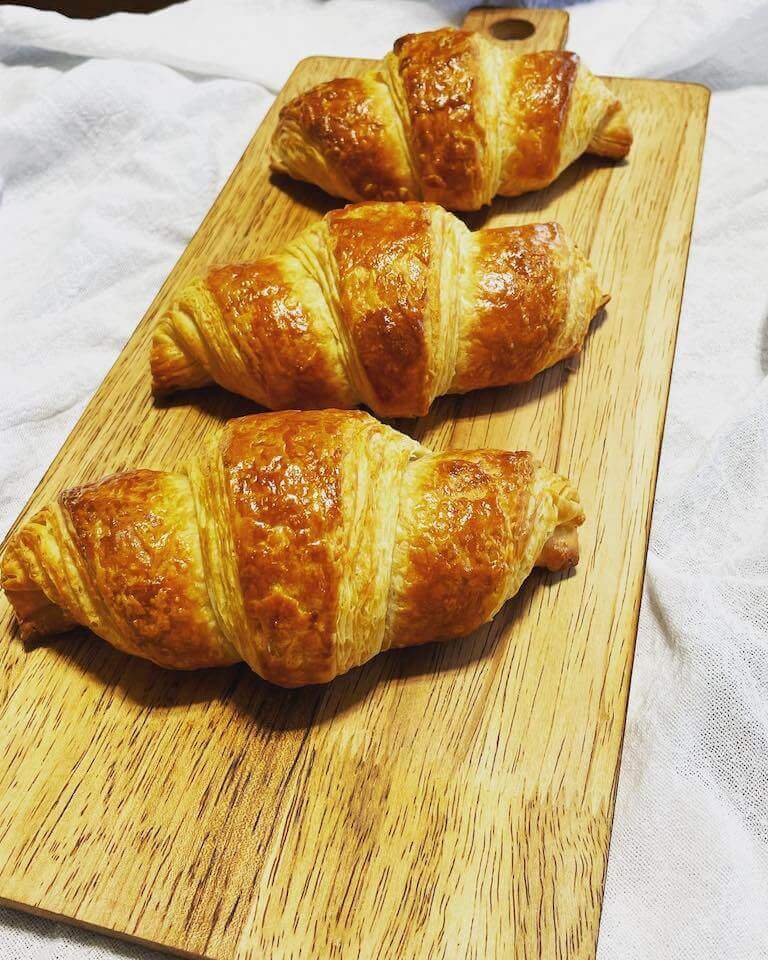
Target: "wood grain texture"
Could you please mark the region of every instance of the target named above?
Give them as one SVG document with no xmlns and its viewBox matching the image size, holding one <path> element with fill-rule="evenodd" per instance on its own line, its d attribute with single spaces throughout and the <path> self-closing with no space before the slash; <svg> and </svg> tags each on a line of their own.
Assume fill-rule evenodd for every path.
<svg viewBox="0 0 768 960">
<path fill-rule="evenodd" d="M 488 33 L 498 39 L 514 39 L 514 51 L 521 54 L 540 50 L 559 49 L 564 47 L 567 36 L 569 18 L 567 12 L 559 10 L 545 10 L 525 8 L 495 7 L 473 7 L 464 18 L 463 26 L 469 29 Z M 531 33 L 526 35 L 529 26 L 533 29 Z"/>
<path fill-rule="evenodd" d="M 484 445 L 529 449 L 577 483 L 589 518 L 581 531 L 582 565 L 568 578 L 536 574 L 491 624 L 465 640 L 384 655 L 324 688 L 287 691 L 268 686 L 243 667 L 176 675 L 124 656 L 82 631 L 25 652 L 3 597 L 0 609 L 0 901 L 188 954 L 219 958 L 409 958 L 589 958 L 594 956 L 654 486 L 706 120 L 708 92 L 698 86 L 612 79 L 636 133 L 632 157 L 622 166 L 583 158 L 546 191 L 507 201 L 466 219 L 472 227 L 558 218 L 590 256 L 612 303 L 595 322 L 577 371 L 558 365 L 525 386 L 440 399 L 426 419 L 396 424 L 435 449 Z M 147 357 L 152 319 L 179 286 L 211 262 L 264 255 L 335 204 L 315 188 L 269 176 L 266 148 L 280 102 L 315 83 L 366 69 L 363 61 L 311 58 L 298 66 L 219 198 L 32 497 L 23 517 L 67 486 L 129 466 L 170 467 L 225 418 L 254 408 L 216 388 L 190 393 L 161 408 L 152 404 Z"/>
</svg>

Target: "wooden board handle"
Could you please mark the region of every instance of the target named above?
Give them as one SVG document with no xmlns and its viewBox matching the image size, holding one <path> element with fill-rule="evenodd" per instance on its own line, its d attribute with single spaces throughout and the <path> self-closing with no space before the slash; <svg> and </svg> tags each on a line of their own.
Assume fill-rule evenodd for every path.
<svg viewBox="0 0 768 960">
<path fill-rule="evenodd" d="M 465 28 L 486 33 L 498 40 L 502 40 L 513 44 L 516 53 L 527 53 L 542 50 L 563 49 L 567 38 L 569 17 L 565 11 L 557 10 L 510 7 L 471 7 L 462 23 Z"/>
</svg>

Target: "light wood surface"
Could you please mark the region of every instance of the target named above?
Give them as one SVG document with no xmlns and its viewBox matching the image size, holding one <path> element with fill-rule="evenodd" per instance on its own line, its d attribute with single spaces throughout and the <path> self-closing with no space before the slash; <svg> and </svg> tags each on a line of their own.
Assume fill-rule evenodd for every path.
<svg viewBox="0 0 768 960">
<path fill-rule="evenodd" d="M 177 675 L 123 656 L 82 630 L 25 652 L 4 598 L 0 609 L 0 901 L 181 952 L 217 958 L 372 958 L 388 960 L 594 957 L 654 486 L 705 129 L 708 94 L 702 87 L 646 81 L 610 80 L 627 109 L 636 139 L 627 164 L 580 160 L 547 191 L 504 202 L 466 220 L 472 226 L 558 218 L 589 254 L 613 300 L 595 322 L 577 370 L 560 365 L 523 387 L 441 399 L 426 419 L 396 424 L 436 449 L 482 445 L 530 449 L 577 482 L 589 518 L 581 533 L 582 563 L 568 578 L 535 573 L 493 623 L 465 640 L 387 654 L 327 686 L 290 692 L 270 687 L 243 667 Z M 66 487 L 129 466 L 170 467 L 226 418 L 254 408 L 218 389 L 190 392 L 161 409 L 151 402 L 147 361 L 152 317 L 178 286 L 210 262 L 260 255 L 276 247 L 335 204 L 317 189 L 268 176 L 266 150 L 279 102 L 266 119 L 219 198 L 31 499 L 25 514 Z M 323 79 L 362 71 L 364 61 L 313 58 L 298 65 L 280 101 Z M 536 12 L 537 37 L 562 38 L 564 22 L 559 13 Z"/>
<path fill-rule="evenodd" d="M 564 48 L 568 32 L 568 15 L 565 11 L 554 10 L 483 6 L 471 8 L 464 19 L 463 25 L 469 29 L 488 33 L 498 40 L 513 40 L 515 53 L 525 53 L 540 50 Z"/>
</svg>

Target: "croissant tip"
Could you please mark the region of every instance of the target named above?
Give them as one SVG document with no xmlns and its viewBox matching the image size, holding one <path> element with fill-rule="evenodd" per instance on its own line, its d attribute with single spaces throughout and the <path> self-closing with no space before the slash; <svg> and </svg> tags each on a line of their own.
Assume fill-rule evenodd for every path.
<svg viewBox="0 0 768 960">
<path fill-rule="evenodd" d="M 276 142 L 278 136 L 275 136 L 270 147 L 270 151 L 268 161 L 270 170 L 275 173 L 283 174 L 287 174 L 291 173 L 283 160 Z"/>
<path fill-rule="evenodd" d="M 621 102 L 617 100 L 603 124 L 591 141 L 588 148 L 588 152 L 612 159 L 623 159 L 629 154 L 633 141 L 633 135 L 625 112 Z"/>
<path fill-rule="evenodd" d="M 174 335 L 173 316 L 177 308 L 174 306 L 171 311 L 160 319 L 153 335 L 150 351 L 151 390 L 154 397 L 164 397 L 179 390 L 200 387 L 212 382 L 203 367 L 196 361 L 195 357 L 186 351 Z"/>
<path fill-rule="evenodd" d="M 559 572 L 570 569 L 578 565 L 580 559 L 578 533 L 576 524 L 560 525 L 545 543 L 535 565 L 541 567 L 551 572 Z"/>
<path fill-rule="evenodd" d="M 150 354 L 151 392 L 156 397 L 165 395 L 168 391 L 162 371 L 166 363 L 166 352 L 156 332 L 152 338 Z"/>
</svg>

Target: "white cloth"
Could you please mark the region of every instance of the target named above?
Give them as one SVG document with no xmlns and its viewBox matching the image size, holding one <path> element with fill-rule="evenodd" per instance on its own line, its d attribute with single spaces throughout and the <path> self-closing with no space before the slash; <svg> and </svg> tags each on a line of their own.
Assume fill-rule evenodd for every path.
<svg viewBox="0 0 768 960">
<path fill-rule="evenodd" d="M 656 500 L 599 950 L 600 960 L 764 960 L 768 955 L 768 529 L 768 298 L 766 260 L 768 241 L 768 0 L 735 3 L 599 0 L 572 8 L 570 44 L 598 72 L 706 82 L 714 93 Z M 397 35 L 458 19 L 468 2 L 407 2 L 192 0 L 149 16 L 121 15 L 84 23 L 19 7 L 0 6 L 0 332 L 0 532 L 6 529 L 65 437 L 218 191 L 277 90 L 299 57 L 314 53 L 380 56 Z M 149 952 L 9 911 L 0 911 L 0 960 L 149 957 Z"/>
</svg>

